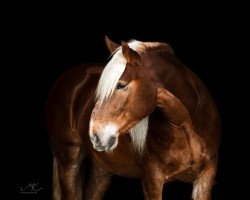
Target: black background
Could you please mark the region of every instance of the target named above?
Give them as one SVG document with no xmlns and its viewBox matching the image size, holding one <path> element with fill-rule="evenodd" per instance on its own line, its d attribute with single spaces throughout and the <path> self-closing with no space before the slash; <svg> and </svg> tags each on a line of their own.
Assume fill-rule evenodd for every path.
<svg viewBox="0 0 250 200">
<path fill-rule="evenodd" d="M 213 193 L 213 199 L 228 199 L 235 195 L 239 200 L 241 194 L 236 191 L 238 185 L 235 180 L 238 176 L 239 171 L 236 163 L 240 158 L 234 149 L 241 146 L 235 137 L 235 121 L 231 116 L 232 111 L 231 90 L 236 89 L 231 77 L 236 76 L 231 66 L 234 65 L 235 45 L 240 36 L 234 35 L 232 31 L 237 27 L 237 21 L 231 11 L 217 5 L 200 5 L 199 9 L 188 10 L 184 7 L 181 11 L 178 6 L 173 10 L 170 6 L 155 4 L 151 5 L 146 9 L 125 5 L 123 10 L 106 10 L 102 12 L 84 5 L 75 5 L 73 9 L 67 5 L 44 5 L 38 4 L 29 6 L 24 10 L 15 9 L 20 12 L 15 13 L 13 23 L 9 23 L 10 33 L 8 39 L 11 56 L 10 63 L 6 68 L 11 77 L 8 81 L 7 89 L 13 113 L 8 130 L 14 148 L 11 154 L 14 177 L 11 181 L 14 185 L 11 189 L 11 194 L 15 194 L 18 199 L 51 199 L 52 155 L 49 145 L 45 123 L 44 108 L 47 95 L 57 77 L 72 66 L 81 63 L 90 63 L 107 62 L 109 53 L 104 43 L 104 35 L 108 35 L 112 40 L 118 43 L 122 40 L 136 39 L 143 41 L 158 41 L 167 42 L 172 46 L 180 60 L 197 74 L 205 84 L 217 103 L 221 116 L 223 129 L 219 157 L 219 167 L 216 182 Z M 139 180 L 134 180 L 118 177 L 114 177 L 113 183 L 106 195 L 106 199 L 143 199 L 142 190 Z M 164 199 L 190 199 L 192 185 L 176 182 L 165 186 Z M 42 190 L 37 194 L 20 194 L 20 188 L 30 183 L 39 183 Z"/>
</svg>

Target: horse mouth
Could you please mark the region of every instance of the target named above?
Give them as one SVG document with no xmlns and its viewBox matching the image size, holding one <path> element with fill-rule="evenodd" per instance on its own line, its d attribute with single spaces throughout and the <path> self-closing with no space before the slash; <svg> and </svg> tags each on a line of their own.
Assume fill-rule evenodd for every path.
<svg viewBox="0 0 250 200">
<path fill-rule="evenodd" d="M 109 138 L 109 139 L 106 143 L 102 143 L 94 133 L 91 137 L 90 135 L 90 139 L 92 143 L 93 147 L 96 151 L 101 152 L 106 151 L 104 152 L 109 152 L 113 150 L 117 147 L 118 143 L 118 138 L 117 136 L 113 136 Z"/>
<path fill-rule="evenodd" d="M 112 151 L 117 147 L 118 141 L 116 145 L 115 143 L 114 145 L 110 147 L 106 147 L 93 145 L 93 147 L 96 151 L 101 152 L 111 152 Z"/>
</svg>

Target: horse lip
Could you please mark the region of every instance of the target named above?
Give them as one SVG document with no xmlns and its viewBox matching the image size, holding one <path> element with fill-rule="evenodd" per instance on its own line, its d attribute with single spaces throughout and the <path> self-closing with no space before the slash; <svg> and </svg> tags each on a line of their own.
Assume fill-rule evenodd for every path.
<svg viewBox="0 0 250 200">
<path fill-rule="evenodd" d="M 94 149 L 99 152 L 105 152 L 103 151 L 107 152 L 111 152 L 112 151 L 117 147 L 118 143 L 119 142 L 115 143 L 114 144 L 111 148 L 107 147 L 105 147 L 93 146 Z"/>
<path fill-rule="evenodd" d="M 110 152 L 116 148 L 116 145 L 113 149 L 113 145 L 111 148 L 102 148 L 94 147 L 95 150 L 99 152 Z"/>
<path fill-rule="evenodd" d="M 101 148 L 97 146 L 93 146 L 93 147 L 96 151 L 101 152 L 105 151 L 105 148 Z"/>
</svg>

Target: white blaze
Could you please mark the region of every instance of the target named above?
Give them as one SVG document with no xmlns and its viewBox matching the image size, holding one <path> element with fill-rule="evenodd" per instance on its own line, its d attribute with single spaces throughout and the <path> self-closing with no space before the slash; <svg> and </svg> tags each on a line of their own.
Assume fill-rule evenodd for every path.
<svg viewBox="0 0 250 200">
<path fill-rule="evenodd" d="M 116 125 L 114 124 L 110 124 L 112 123 L 105 125 L 102 129 L 99 135 L 98 135 L 100 138 L 100 140 L 102 144 L 106 144 L 108 140 L 109 140 L 111 136 L 116 137 L 117 135 L 117 130 L 118 130 Z"/>
</svg>

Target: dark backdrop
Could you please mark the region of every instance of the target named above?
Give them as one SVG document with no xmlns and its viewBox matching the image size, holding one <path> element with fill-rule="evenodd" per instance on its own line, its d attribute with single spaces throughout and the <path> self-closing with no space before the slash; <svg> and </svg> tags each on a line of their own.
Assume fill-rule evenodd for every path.
<svg viewBox="0 0 250 200">
<path fill-rule="evenodd" d="M 109 53 L 104 43 L 104 35 L 108 35 L 115 43 L 124 40 L 135 39 L 143 41 L 158 41 L 167 42 L 172 46 L 180 60 L 197 74 L 205 84 L 217 103 L 221 115 L 223 135 L 219 156 L 219 168 L 213 194 L 213 199 L 226 199 L 234 194 L 239 195 L 235 190 L 236 186 L 231 184 L 232 179 L 236 176 L 232 163 L 233 152 L 232 145 L 235 149 L 234 131 L 230 114 L 231 110 L 228 91 L 233 86 L 230 77 L 230 69 L 228 60 L 232 57 L 230 42 L 226 36 L 230 30 L 230 18 L 225 17 L 221 10 L 213 7 L 206 9 L 199 9 L 196 13 L 177 11 L 167 15 L 169 9 L 163 9 L 154 13 L 153 18 L 149 17 L 150 12 L 136 13 L 132 17 L 130 11 L 99 14 L 95 20 L 93 16 L 98 14 L 96 10 L 87 14 L 88 7 L 74 10 L 36 6 L 26 12 L 16 15 L 14 28 L 11 36 L 16 42 L 11 48 L 12 57 L 10 71 L 13 78 L 8 82 L 15 86 L 15 92 L 11 92 L 13 102 L 11 102 L 15 113 L 15 124 L 8 127 L 9 131 L 14 138 L 15 152 L 14 156 L 15 178 L 11 194 L 15 194 L 18 199 L 51 199 L 52 155 L 48 140 L 44 112 L 45 103 L 49 90 L 58 76 L 68 69 L 79 63 L 90 63 L 107 62 Z M 143 199 L 141 186 L 139 181 L 118 177 L 114 177 L 113 183 L 106 195 L 106 199 Z M 165 199 L 190 199 L 191 188 L 189 184 L 176 182 L 165 185 L 164 195 Z M 20 194 L 20 189 L 30 183 L 37 183 L 41 190 L 36 194 Z M 126 18 L 119 21 L 119 17 L 126 15 L 131 17 Z M 162 9 L 159 4 L 157 8 Z M 116 17 L 117 21 L 112 20 Z"/>
</svg>

